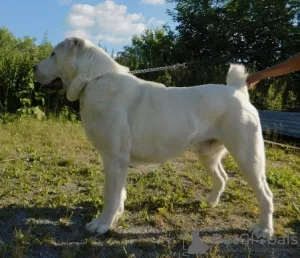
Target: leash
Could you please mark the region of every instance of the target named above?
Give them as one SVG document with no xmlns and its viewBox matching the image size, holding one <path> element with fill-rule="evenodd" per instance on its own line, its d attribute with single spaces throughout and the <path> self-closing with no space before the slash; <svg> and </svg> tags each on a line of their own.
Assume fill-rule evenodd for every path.
<svg viewBox="0 0 300 258">
<path fill-rule="evenodd" d="M 131 74 L 137 74 L 153 72 L 167 70 L 173 70 L 181 68 L 185 69 L 188 68 L 188 63 L 184 62 L 186 63 L 179 63 L 172 65 L 165 66 L 153 68 L 142 69 L 138 70 L 134 70 L 129 72 Z"/>
</svg>

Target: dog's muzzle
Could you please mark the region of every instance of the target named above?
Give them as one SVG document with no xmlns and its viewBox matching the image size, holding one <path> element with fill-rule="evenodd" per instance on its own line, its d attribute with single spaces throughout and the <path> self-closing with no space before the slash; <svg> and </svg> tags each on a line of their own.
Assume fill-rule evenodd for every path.
<svg viewBox="0 0 300 258">
<path fill-rule="evenodd" d="M 56 78 L 48 84 L 42 84 L 38 82 L 35 82 L 34 88 L 36 89 L 34 90 L 45 92 L 56 92 L 62 89 L 63 87 L 62 81 L 61 78 Z"/>
</svg>

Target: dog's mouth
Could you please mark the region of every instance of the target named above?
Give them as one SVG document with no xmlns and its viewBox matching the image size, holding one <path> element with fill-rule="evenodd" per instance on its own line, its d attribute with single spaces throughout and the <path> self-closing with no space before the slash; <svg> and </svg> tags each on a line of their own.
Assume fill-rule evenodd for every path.
<svg viewBox="0 0 300 258">
<path fill-rule="evenodd" d="M 36 87 L 40 88 L 39 89 L 39 91 L 50 92 L 56 92 L 62 89 L 63 85 L 61 78 L 57 77 L 59 78 L 57 78 L 53 80 L 48 84 L 42 85 L 44 84 L 37 83 Z"/>
</svg>

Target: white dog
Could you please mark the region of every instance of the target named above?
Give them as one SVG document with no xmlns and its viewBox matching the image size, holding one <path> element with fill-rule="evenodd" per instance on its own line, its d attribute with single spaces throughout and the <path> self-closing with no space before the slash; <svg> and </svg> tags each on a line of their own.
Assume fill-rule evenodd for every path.
<svg viewBox="0 0 300 258">
<path fill-rule="evenodd" d="M 162 162 L 179 155 L 191 147 L 196 147 L 200 161 L 212 178 L 214 188 L 208 198 L 208 202 L 213 206 L 217 205 L 220 197 L 224 190 L 227 176 L 222 166 L 221 161 L 227 150 L 232 154 L 245 178 L 255 193 L 260 209 L 260 214 L 258 223 L 251 227 L 251 232 L 258 237 L 270 237 L 273 233 L 273 197 L 266 180 L 264 145 L 258 112 L 250 103 L 245 81 L 247 76 L 243 65 L 231 65 L 227 78 L 227 86 L 215 84 L 181 88 L 167 87 L 161 84 L 140 79 L 128 73 L 128 68 L 120 65 L 116 62 L 104 51 L 87 40 L 76 38 L 68 38 L 56 46 L 51 56 L 37 64 L 34 68 L 37 81 L 47 88 L 65 93 L 70 101 L 80 100 L 80 111 L 82 121 L 87 137 L 101 154 L 104 162 L 105 183 L 104 192 L 104 207 L 101 216 L 91 221 L 86 227 L 91 232 L 104 233 L 110 229 L 124 210 L 124 202 L 126 198 L 126 192 L 125 187 L 129 164 Z"/>
</svg>

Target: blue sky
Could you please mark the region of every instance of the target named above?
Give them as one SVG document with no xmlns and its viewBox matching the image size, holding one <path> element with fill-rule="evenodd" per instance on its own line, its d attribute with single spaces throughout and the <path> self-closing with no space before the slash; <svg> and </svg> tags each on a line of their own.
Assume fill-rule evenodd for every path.
<svg viewBox="0 0 300 258">
<path fill-rule="evenodd" d="M 139 34 L 146 28 L 154 29 L 167 22 L 171 27 L 175 27 L 171 19 L 166 13 L 166 9 L 172 9 L 174 5 L 163 2 L 165 0 L 64 0 L 5 0 L 1 1 L 0 18 L 0 26 L 8 28 L 16 37 L 22 37 L 26 36 L 35 37 L 40 44 L 46 30 L 48 33 L 48 38 L 52 44 L 56 44 L 67 36 L 80 36 L 88 38 L 97 44 L 100 40 L 102 46 L 106 46 L 110 52 L 113 48 L 116 50 L 121 50 L 123 46 L 130 43 L 130 38 L 135 34 Z"/>
</svg>

